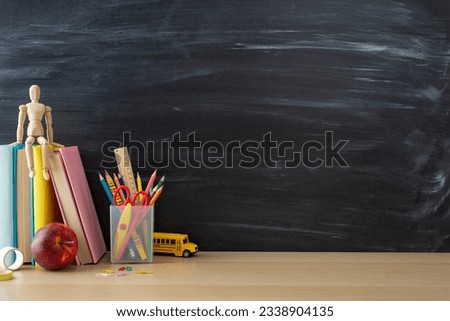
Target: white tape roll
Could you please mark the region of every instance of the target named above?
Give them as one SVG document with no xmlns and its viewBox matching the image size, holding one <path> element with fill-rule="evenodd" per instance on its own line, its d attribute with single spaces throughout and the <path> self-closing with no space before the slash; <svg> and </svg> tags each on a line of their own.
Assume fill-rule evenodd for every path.
<svg viewBox="0 0 450 321">
<path fill-rule="evenodd" d="M 13 271 L 20 269 L 20 268 L 23 264 L 24 260 L 23 253 L 19 250 L 13 247 L 5 247 L 0 250 L 0 268 L 1 268 Z M 7 264 L 7 257 L 10 252 L 15 252 L 15 259 L 14 263 L 9 266 Z"/>
</svg>

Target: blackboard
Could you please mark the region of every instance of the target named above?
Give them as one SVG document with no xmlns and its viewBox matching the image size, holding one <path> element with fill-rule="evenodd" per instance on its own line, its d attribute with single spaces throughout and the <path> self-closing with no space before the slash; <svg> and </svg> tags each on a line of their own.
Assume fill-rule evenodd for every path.
<svg viewBox="0 0 450 321">
<path fill-rule="evenodd" d="M 129 146 L 134 168 L 146 182 L 154 168 L 167 177 L 166 188 L 156 207 L 156 230 L 188 233 L 202 250 L 287 251 L 450 251 L 450 219 L 449 201 L 450 149 L 449 120 L 450 7 L 447 1 L 312 1 L 261 0 L 257 1 L 64 1 L 1 1 L 0 20 L 0 136 L 2 144 L 14 141 L 19 105 L 29 102 L 28 89 L 31 84 L 39 84 L 42 91 L 41 102 L 53 107 L 55 142 L 79 146 L 105 238 L 109 242 L 108 201 L 98 181 L 98 172 L 104 170 L 111 158 L 110 147 L 117 143 Z"/>
</svg>

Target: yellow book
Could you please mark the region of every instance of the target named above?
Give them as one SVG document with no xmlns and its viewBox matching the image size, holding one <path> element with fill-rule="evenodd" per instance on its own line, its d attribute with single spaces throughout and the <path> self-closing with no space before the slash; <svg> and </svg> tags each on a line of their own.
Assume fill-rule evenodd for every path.
<svg viewBox="0 0 450 321">
<path fill-rule="evenodd" d="M 30 181 L 26 159 L 25 150 L 23 147 L 19 147 L 16 151 L 16 205 L 16 217 L 17 239 L 17 248 L 24 254 L 24 262 L 27 263 L 31 262 L 31 252 L 30 248 L 31 242 L 31 236 L 32 232 L 31 228 L 30 205 L 31 200 L 30 193 Z"/>
<path fill-rule="evenodd" d="M 62 222 L 61 216 L 59 210 L 59 208 L 53 186 L 51 180 L 45 180 L 42 173 L 43 169 L 42 154 L 42 146 L 36 144 L 33 148 L 33 154 L 35 174 L 33 181 L 34 199 L 33 198 L 34 220 L 34 230 L 35 232 L 49 223 L 54 222 Z"/>
</svg>

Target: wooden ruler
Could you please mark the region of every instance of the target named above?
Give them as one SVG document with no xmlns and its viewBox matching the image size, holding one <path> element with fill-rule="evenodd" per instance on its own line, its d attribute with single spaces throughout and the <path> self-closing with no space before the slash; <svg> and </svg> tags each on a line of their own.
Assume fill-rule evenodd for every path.
<svg viewBox="0 0 450 321">
<path fill-rule="evenodd" d="M 137 194 L 137 188 L 131 163 L 127 147 L 121 147 L 113 150 L 114 152 L 118 168 L 120 174 L 123 178 L 124 182 L 129 188 L 132 195 Z"/>
</svg>

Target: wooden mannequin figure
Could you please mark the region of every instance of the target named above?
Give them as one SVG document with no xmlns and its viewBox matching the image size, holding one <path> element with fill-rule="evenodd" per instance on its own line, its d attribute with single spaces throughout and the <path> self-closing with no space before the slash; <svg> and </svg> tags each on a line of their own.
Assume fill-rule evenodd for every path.
<svg viewBox="0 0 450 321">
<path fill-rule="evenodd" d="M 43 176 L 45 180 L 50 180 L 48 162 L 48 145 L 53 143 L 53 135 L 52 120 L 51 107 L 39 103 L 40 95 L 40 88 L 36 85 L 32 85 L 29 90 L 31 102 L 24 105 L 19 105 L 19 111 L 17 133 L 17 143 L 21 145 L 24 134 L 24 125 L 27 115 L 29 122 L 27 129 L 27 136 L 25 149 L 27 161 L 27 165 L 29 170 L 29 177 L 35 177 L 33 155 L 33 145 L 36 140 L 42 147 Z M 42 124 L 42 118 L 45 117 L 47 138 L 43 137 L 45 133 Z"/>
</svg>

